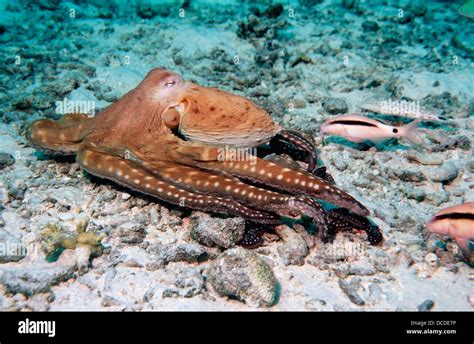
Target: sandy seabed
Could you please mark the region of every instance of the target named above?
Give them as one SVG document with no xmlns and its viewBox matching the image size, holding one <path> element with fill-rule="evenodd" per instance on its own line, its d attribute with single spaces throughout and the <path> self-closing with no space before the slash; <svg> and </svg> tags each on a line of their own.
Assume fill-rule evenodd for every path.
<svg viewBox="0 0 474 344">
<path fill-rule="evenodd" d="M 5 247 L 28 247 L 27 252 L 0 251 L 0 310 L 249 310 L 274 304 L 269 310 L 474 310 L 473 272 L 450 238 L 426 234 L 425 224 L 437 210 L 474 199 L 474 162 L 472 151 L 474 124 L 473 72 L 474 32 L 472 20 L 458 15 L 455 3 L 410 1 L 299 1 L 283 2 L 283 10 L 268 3 L 191 1 L 184 8 L 176 3 L 141 1 L 130 3 L 91 1 L 86 3 L 21 1 L 4 3 L 0 21 L 1 60 L 0 129 L 0 242 Z M 72 158 L 56 158 L 41 153 L 27 144 L 25 133 L 31 122 L 42 117 L 57 118 L 60 104 L 93 105 L 98 112 L 137 85 L 149 70 L 161 65 L 203 85 L 217 87 L 249 98 L 270 112 L 279 125 L 309 132 L 319 144 L 319 156 L 338 185 L 366 205 L 386 238 L 383 246 L 370 246 L 362 234 L 340 233 L 333 243 L 324 244 L 316 237 L 300 230 L 285 230 L 279 237 L 267 235 L 265 245 L 249 252 L 234 245 L 239 238 L 228 233 L 242 233 L 243 222 L 237 219 L 225 219 L 176 208 L 84 174 Z M 405 100 L 436 111 L 449 121 L 422 123 L 419 130 L 426 142 L 418 148 L 403 140 L 385 142 L 365 150 L 332 136 L 323 144 L 318 130 L 322 122 L 338 113 L 362 113 L 361 106 L 372 100 Z M 73 236 L 79 223 L 88 223 L 87 229 L 103 236 L 104 251 L 87 266 L 79 252 L 67 248 L 54 263 L 46 261 L 43 229 L 52 222 Z"/>
</svg>

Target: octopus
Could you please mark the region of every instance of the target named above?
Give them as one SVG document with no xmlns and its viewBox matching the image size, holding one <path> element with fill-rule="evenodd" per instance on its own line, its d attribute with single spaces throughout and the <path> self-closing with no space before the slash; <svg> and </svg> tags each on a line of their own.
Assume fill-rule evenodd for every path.
<svg viewBox="0 0 474 344">
<path fill-rule="evenodd" d="M 369 210 L 360 202 L 337 186 L 324 167 L 318 167 L 315 141 L 303 132 L 283 128 L 276 123 L 267 112 L 248 99 L 216 88 L 206 87 L 184 80 L 179 74 L 160 68 L 151 70 L 140 84 L 94 117 L 78 113 L 66 114 L 58 120 L 42 119 L 33 122 L 27 132 L 27 137 L 33 146 L 50 154 L 75 156 L 80 167 L 91 175 L 110 180 L 120 185 L 154 197 L 162 201 L 196 210 L 242 217 L 250 224 L 247 237 L 242 242 L 251 246 L 259 241 L 263 226 L 276 226 L 286 218 L 297 219 L 308 217 L 315 223 L 322 238 L 327 239 L 339 229 L 366 231 L 371 244 L 381 243 L 382 237 L 379 229 L 368 221 Z M 260 154 L 265 151 L 279 153 L 274 160 Z M 324 202 L 338 207 L 344 211 L 327 210 Z"/>
</svg>

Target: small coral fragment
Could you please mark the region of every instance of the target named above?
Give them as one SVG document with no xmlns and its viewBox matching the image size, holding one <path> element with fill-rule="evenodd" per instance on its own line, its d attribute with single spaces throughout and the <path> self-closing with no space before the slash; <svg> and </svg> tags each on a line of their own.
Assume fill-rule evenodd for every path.
<svg viewBox="0 0 474 344">
<path fill-rule="evenodd" d="M 90 231 L 86 231 L 89 223 L 87 218 L 78 222 L 76 228 L 76 233 L 66 233 L 61 225 L 51 223 L 45 226 L 41 233 L 42 243 L 42 249 L 47 255 L 47 261 L 56 261 L 64 249 L 71 249 L 75 251 L 77 266 L 80 272 L 88 271 L 89 261 L 91 257 L 101 256 L 103 248 L 101 242 L 105 237 L 104 233 L 97 234 L 97 233 Z"/>
</svg>

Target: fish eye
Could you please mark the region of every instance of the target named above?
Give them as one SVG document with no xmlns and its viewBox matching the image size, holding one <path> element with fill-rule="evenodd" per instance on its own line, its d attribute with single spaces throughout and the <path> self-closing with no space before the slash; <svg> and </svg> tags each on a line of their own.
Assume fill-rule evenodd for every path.
<svg viewBox="0 0 474 344">
<path fill-rule="evenodd" d="M 398 129 L 397 128 L 393 128 L 392 132 L 393 130 L 393 133 L 398 133 Z"/>
</svg>

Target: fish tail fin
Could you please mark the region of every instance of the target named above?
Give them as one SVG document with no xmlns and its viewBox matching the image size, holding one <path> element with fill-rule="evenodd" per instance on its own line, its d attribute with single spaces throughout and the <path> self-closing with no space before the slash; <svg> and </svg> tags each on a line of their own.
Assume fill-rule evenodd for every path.
<svg viewBox="0 0 474 344">
<path fill-rule="evenodd" d="M 424 143 L 423 137 L 420 134 L 417 130 L 417 125 L 423 120 L 420 118 L 417 119 L 405 125 L 401 128 L 402 136 L 410 141 L 415 144 L 420 145 Z"/>
</svg>

